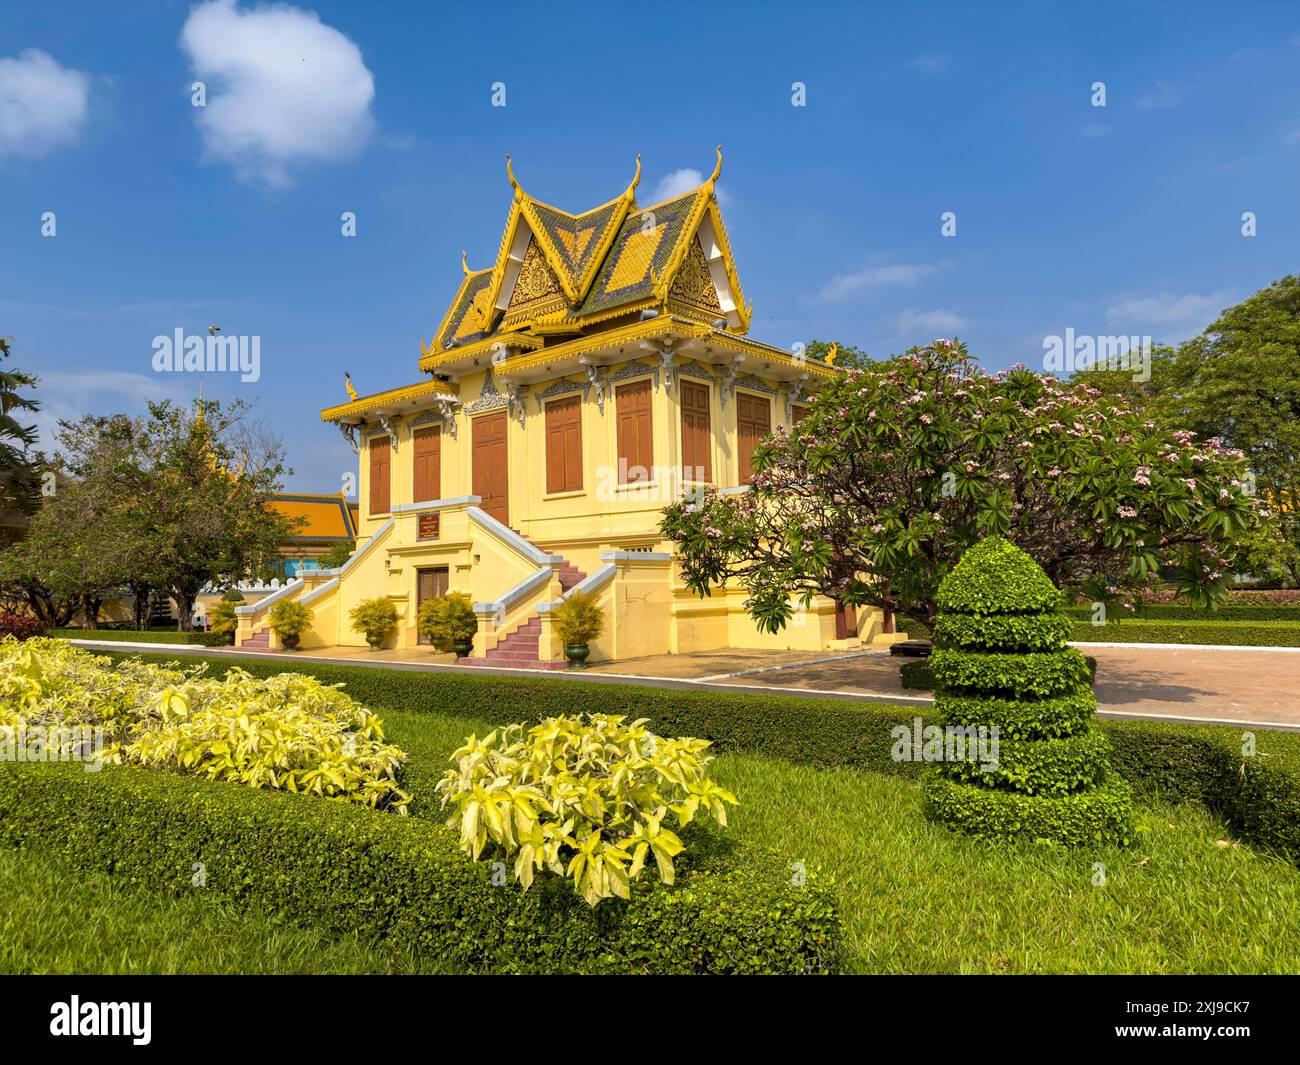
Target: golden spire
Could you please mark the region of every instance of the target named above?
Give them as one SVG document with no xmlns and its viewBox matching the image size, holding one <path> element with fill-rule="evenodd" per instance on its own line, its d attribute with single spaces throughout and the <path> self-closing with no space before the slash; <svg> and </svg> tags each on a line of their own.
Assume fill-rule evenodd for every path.
<svg viewBox="0 0 1300 1065">
<path fill-rule="evenodd" d="M 514 192 L 514 198 L 516 202 L 521 202 L 524 196 L 523 190 L 515 178 L 513 173 L 511 157 L 509 153 L 506 153 L 506 161 L 507 175 Z"/>
<path fill-rule="evenodd" d="M 201 380 L 199 384 L 198 402 L 198 408 L 195 423 L 196 427 L 201 428 L 205 426 L 205 422 L 203 404 L 203 386 Z"/>
<path fill-rule="evenodd" d="M 710 187 L 710 192 L 716 183 L 720 175 L 722 167 L 722 145 L 719 144 L 716 150 L 717 154 L 715 167 L 706 184 Z"/>
<path fill-rule="evenodd" d="M 345 388 L 351 401 L 355 401 L 357 398 L 357 392 L 352 383 L 349 372 L 345 371 Z"/>
<path fill-rule="evenodd" d="M 639 152 L 636 157 L 635 172 L 633 179 L 624 194 L 624 198 L 630 202 L 634 202 L 634 194 L 640 180 L 641 174 L 641 157 Z"/>
</svg>

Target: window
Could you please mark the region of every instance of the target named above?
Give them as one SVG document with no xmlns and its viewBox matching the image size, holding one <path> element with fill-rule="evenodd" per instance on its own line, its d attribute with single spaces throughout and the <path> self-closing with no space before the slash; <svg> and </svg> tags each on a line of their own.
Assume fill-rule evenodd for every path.
<svg viewBox="0 0 1300 1065">
<path fill-rule="evenodd" d="M 753 452 L 761 441 L 771 433 L 770 401 L 766 398 L 737 392 L 737 418 L 739 458 L 739 479 L 741 484 L 750 483 L 753 475 Z"/>
<path fill-rule="evenodd" d="M 413 437 L 413 456 L 414 474 L 412 502 L 424 502 L 441 498 L 440 475 L 440 428 L 436 425 L 415 430 Z"/>
<path fill-rule="evenodd" d="M 651 386 L 649 378 L 620 386 L 616 389 L 618 470 L 620 484 L 644 483 L 650 481 L 653 464 L 653 447 L 651 413 Z"/>
<path fill-rule="evenodd" d="M 546 493 L 577 492 L 583 488 L 581 405 L 577 394 L 545 404 Z"/>
<path fill-rule="evenodd" d="M 368 440 L 369 462 L 369 510 L 371 515 L 388 513 L 390 508 L 391 441 L 388 435 L 375 435 Z"/>
<path fill-rule="evenodd" d="M 710 395 L 707 385 L 682 380 L 680 394 L 683 480 L 708 482 L 712 481 L 711 459 L 712 455 L 712 441 L 710 425 Z"/>
<path fill-rule="evenodd" d="M 807 406 L 797 405 L 792 406 L 792 426 L 798 426 L 809 413 L 810 409 Z"/>
</svg>

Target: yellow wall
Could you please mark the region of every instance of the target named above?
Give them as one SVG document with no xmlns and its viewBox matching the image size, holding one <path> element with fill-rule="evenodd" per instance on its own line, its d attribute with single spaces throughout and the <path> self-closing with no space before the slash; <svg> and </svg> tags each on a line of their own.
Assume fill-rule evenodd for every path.
<svg viewBox="0 0 1300 1065">
<path fill-rule="evenodd" d="M 824 649 L 834 637 L 834 607 L 822 599 L 779 635 L 760 634 L 743 608 L 744 591 L 732 587 L 702 601 L 685 590 L 667 557 L 627 557 L 626 551 L 671 552 L 657 530 L 662 510 L 689 486 L 681 480 L 680 380 L 703 384 L 709 388 L 713 484 L 723 489 L 738 485 L 737 393 L 747 392 L 769 399 L 773 428 L 785 422 L 785 386 L 738 382 L 722 403 L 722 382 L 682 373 L 670 389 L 658 359 L 639 359 L 650 377 L 658 365 L 661 374 L 651 393 L 654 476 L 648 485 L 618 486 L 616 387 L 646 377 L 632 374 L 605 383 L 603 414 L 593 385 L 581 403 L 584 481 L 581 490 L 550 495 L 546 491 L 545 414 L 536 397 L 562 378 L 535 383 L 522 398 L 522 425 L 517 404 L 506 408 L 510 523 L 544 551 L 557 554 L 590 575 L 608 562 L 601 556 L 616 552 L 617 576 L 598 590 L 608 629 L 592 649 L 593 660 L 729 647 Z M 506 538 L 471 520 L 473 418 L 462 409 L 456 416 L 457 435 L 444 424 L 441 433 L 441 499 L 441 529 L 438 541 L 419 541 L 413 504 L 431 501 L 413 499 L 413 423 L 423 412 L 395 418 L 396 446 L 391 452 L 390 513 L 369 513 L 369 438 L 382 431 L 373 423 L 359 432 L 360 551 L 344 574 L 335 593 L 318 598 L 315 630 L 309 642 L 364 646 L 364 636 L 351 631 L 347 613 L 362 600 L 386 595 L 399 609 L 401 627 L 389 645 L 416 647 L 417 572 L 421 567 L 448 566 L 450 590 L 469 592 L 475 603 L 490 603 L 538 569 L 539 563 Z M 510 609 L 504 625 L 481 619 L 477 655 L 560 594 L 557 569 L 553 580 L 530 592 Z M 462 375 L 457 383 L 463 408 L 473 405 L 484 389 L 484 371 Z M 381 542 L 366 549 L 365 541 L 392 521 Z M 541 653 L 559 653 L 547 635 Z M 563 379 L 585 387 L 586 376 L 572 375 Z"/>
</svg>

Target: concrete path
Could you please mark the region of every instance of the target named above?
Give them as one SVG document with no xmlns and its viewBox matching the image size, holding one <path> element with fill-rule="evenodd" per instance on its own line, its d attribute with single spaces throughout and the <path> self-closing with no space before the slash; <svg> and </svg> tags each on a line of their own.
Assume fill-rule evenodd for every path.
<svg viewBox="0 0 1300 1065">
<path fill-rule="evenodd" d="M 758 692 L 924 706 L 933 701 L 928 693 L 905 690 L 897 678 L 901 659 L 879 651 L 834 654 L 740 650 L 733 649 L 602 663 L 584 672 L 543 673 L 531 670 L 457 666 L 452 657 L 427 651 L 383 652 L 338 648 L 296 654 L 242 651 L 187 645 L 125 644 L 118 641 L 72 641 L 99 651 L 145 651 L 168 654 L 273 659 L 290 668 L 293 661 L 375 666 L 404 670 L 510 675 L 545 680 L 553 677 L 589 683 L 638 683 L 656 687 Z M 1130 644 L 1079 644 L 1081 650 L 1098 658 L 1096 690 L 1100 715 L 1122 718 L 1163 719 L 1258 726 L 1300 731 L 1300 649 L 1219 648 Z"/>
</svg>

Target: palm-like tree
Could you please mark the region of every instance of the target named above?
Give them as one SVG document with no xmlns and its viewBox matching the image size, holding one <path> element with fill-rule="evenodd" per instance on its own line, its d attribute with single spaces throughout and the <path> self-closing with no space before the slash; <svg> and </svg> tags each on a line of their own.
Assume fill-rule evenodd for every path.
<svg viewBox="0 0 1300 1065">
<path fill-rule="evenodd" d="M 36 501 L 36 470 L 28 452 L 38 437 L 35 424 L 26 424 L 23 415 L 35 412 L 39 407 L 35 401 L 20 393 L 20 389 L 34 387 L 37 378 L 30 374 L 0 369 L 0 543 L 12 539 L 24 525 L 26 516 L 33 512 Z M 0 338 L 0 359 L 9 359 L 11 338 Z"/>
</svg>

